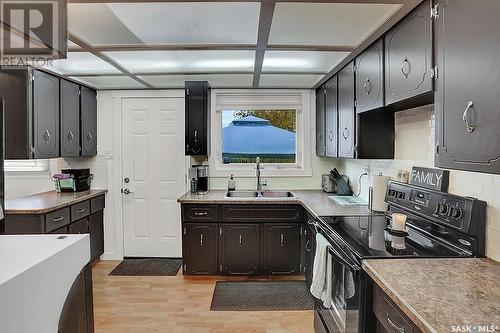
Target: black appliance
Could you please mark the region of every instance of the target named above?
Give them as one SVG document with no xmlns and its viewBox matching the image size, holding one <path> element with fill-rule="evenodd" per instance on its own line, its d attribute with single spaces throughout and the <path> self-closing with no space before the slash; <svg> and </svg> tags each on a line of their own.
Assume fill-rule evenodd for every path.
<svg viewBox="0 0 500 333">
<path fill-rule="evenodd" d="M 334 184 L 335 189 L 334 192 L 336 195 L 343 196 L 349 196 L 353 195 L 353 193 L 348 183 L 344 177 L 340 174 L 336 168 L 335 168 L 330 171 L 330 178 Z"/>
<path fill-rule="evenodd" d="M 375 331 L 376 322 L 372 312 L 372 282 L 361 267 L 364 258 L 382 258 L 482 257 L 485 253 L 486 202 L 468 197 L 463 197 L 411 185 L 391 181 L 388 185 L 386 200 L 389 204 L 388 212 L 361 216 L 337 217 L 323 217 L 314 223 L 316 231 L 322 233 L 330 242 L 330 251 L 334 265 L 332 303 L 330 308 L 324 307 L 320 301 L 315 304 L 315 332 L 369 333 Z M 407 215 L 407 232 L 396 232 L 388 229 L 392 213 L 401 213 Z"/>
<path fill-rule="evenodd" d="M 70 174 L 73 179 L 74 179 L 75 183 L 74 191 L 78 192 L 90 190 L 91 184 L 91 182 L 93 178 L 93 174 L 90 173 L 90 169 L 88 168 L 83 168 L 81 169 L 63 169 L 62 168 L 61 173 L 66 174 Z"/>
<path fill-rule="evenodd" d="M 5 193 L 4 189 L 4 151 L 5 153 L 4 144 L 5 140 L 4 135 L 4 101 L 2 96 L 0 96 L 0 155 L 0 234 L 5 234 L 5 227 L 4 204 Z"/>
</svg>

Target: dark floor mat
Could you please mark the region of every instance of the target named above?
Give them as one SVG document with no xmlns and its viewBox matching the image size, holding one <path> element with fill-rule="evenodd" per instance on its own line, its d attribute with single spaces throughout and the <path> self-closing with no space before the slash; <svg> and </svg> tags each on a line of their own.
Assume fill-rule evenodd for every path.
<svg viewBox="0 0 500 333">
<path fill-rule="evenodd" d="M 160 258 L 125 258 L 114 270 L 109 273 L 109 275 L 118 276 L 176 276 L 182 264 L 182 259 Z"/>
<path fill-rule="evenodd" d="M 240 282 L 220 281 L 216 283 L 211 305 L 211 311 L 278 311 L 301 310 L 312 310 L 314 306 L 314 302 L 305 281 L 246 281 Z"/>
</svg>

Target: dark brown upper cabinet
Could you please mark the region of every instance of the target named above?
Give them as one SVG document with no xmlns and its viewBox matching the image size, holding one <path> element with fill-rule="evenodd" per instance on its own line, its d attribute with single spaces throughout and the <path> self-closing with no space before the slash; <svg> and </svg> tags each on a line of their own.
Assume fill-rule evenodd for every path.
<svg viewBox="0 0 500 333">
<path fill-rule="evenodd" d="M 80 87 L 78 84 L 62 79 L 60 81 L 60 136 L 61 134 L 60 147 L 61 150 L 60 155 L 62 157 L 68 157 L 79 156 L 81 148 L 80 143 Z"/>
<path fill-rule="evenodd" d="M 354 70 L 354 63 L 352 62 L 338 72 L 338 132 L 339 130 L 338 157 L 353 158 L 355 157 L 356 132 L 355 123 L 355 107 L 354 103 L 355 99 L 354 93 L 355 89 Z"/>
<path fill-rule="evenodd" d="M 80 111 L 81 127 L 81 156 L 92 156 L 97 155 L 97 106 L 96 91 L 81 85 L 81 107 Z"/>
<path fill-rule="evenodd" d="M 380 39 L 372 45 L 356 58 L 356 68 L 355 72 L 356 76 L 356 111 L 359 113 L 379 108 L 384 106 L 384 54 L 383 39 Z"/>
<path fill-rule="evenodd" d="M 385 36 L 385 92 L 386 104 L 390 104 L 398 102 L 427 94 L 428 103 L 432 103 L 433 82 L 432 41 L 431 0 L 426 0 L 413 11 L 390 30 Z"/>
<path fill-rule="evenodd" d="M 325 104 L 326 122 L 326 133 L 325 137 L 326 145 L 326 156 L 331 157 L 338 157 L 338 100 L 337 95 L 338 85 L 337 76 L 333 76 L 326 84 Z"/>
<path fill-rule="evenodd" d="M 0 95 L 4 96 L 5 132 L 5 159 L 55 158 L 59 156 L 59 78 L 31 68 L 23 68 L 12 70 L 1 70 L 0 75 Z"/>
<path fill-rule="evenodd" d="M 436 161 L 439 167 L 500 174 L 500 141 L 498 137 L 500 130 L 500 114 L 498 101 L 500 94 L 500 68 L 497 63 L 500 52 L 500 46 L 497 27 L 499 26 L 498 15 L 500 11 L 500 2 L 496 0 L 482 0 L 480 5 L 474 1 L 461 0 L 445 1 L 438 1 L 438 17 L 434 24 L 435 56 L 439 73 L 436 83 L 436 99 L 435 103 L 437 136 L 436 149 Z M 474 22 L 467 25 L 463 22 Z"/>
<path fill-rule="evenodd" d="M 326 154 L 325 129 L 326 131 L 325 122 L 326 113 L 325 111 L 326 93 L 326 89 L 324 85 L 316 89 L 316 155 L 321 156 L 325 156 Z"/>
<path fill-rule="evenodd" d="M 204 156 L 208 155 L 209 137 L 208 125 L 209 119 L 209 86 L 207 81 L 185 81 L 185 153 L 187 155 L 200 155 Z"/>
</svg>

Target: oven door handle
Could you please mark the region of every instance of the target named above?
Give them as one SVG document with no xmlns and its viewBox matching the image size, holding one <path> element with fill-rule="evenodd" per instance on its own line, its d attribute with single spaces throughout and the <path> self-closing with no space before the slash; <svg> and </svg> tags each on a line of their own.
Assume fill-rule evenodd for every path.
<svg viewBox="0 0 500 333">
<path fill-rule="evenodd" d="M 346 256 L 341 255 L 335 248 L 330 245 L 329 248 L 329 252 L 335 256 L 336 260 L 340 261 L 340 262 L 349 267 L 353 270 L 359 271 L 362 268 L 357 264 L 355 263 L 350 260 L 346 259 Z"/>
</svg>

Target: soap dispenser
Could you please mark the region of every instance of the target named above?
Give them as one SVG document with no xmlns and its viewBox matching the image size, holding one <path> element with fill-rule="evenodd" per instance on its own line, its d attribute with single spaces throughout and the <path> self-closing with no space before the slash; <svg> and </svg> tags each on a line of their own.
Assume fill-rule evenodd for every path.
<svg viewBox="0 0 500 333">
<path fill-rule="evenodd" d="M 228 181 L 228 191 L 235 191 L 236 187 L 236 185 L 233 174 L 232 175 L 231 173 L 230 178 Z"/>
</svg>

